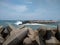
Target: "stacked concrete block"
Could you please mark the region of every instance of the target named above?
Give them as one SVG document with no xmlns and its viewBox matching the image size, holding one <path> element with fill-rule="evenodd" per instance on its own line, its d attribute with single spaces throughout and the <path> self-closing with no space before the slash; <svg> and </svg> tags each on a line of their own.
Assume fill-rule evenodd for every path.
<svg viewBox="0 0 60 45">
<path fill-rule="evenodd" d="M 52 36 L 51 39 L 47 40 L 45 40 L 46 44 L 47 45 L 60 45 L 60 43 L 56 38 Z"/>
<path fill-rule="evenodd" d="M 26 45 L 32 45 L 33 44 L 32 40 L 28 37 L 24 39 L 23 44 Z"/>
<path fill-rule="evenodd" d="M 25 27 L 25 25 L 20 25 L 19 24 L 18 29 L 21 29 Z"/>
<path fill-rule="evenodd" d="M 18 30 L 14 28 L 13 27 L 14 26 L 10 25 L 10 28 L 13 30 L 9 33 L 12 33 L 10 35 L 3 44 L 4 45 L 16 45 L 22 41 L 25 36 L 26 36 L 28 31 L 27 32 L 27 28 L 23 28 L 25 29 Z M 11 26 L 12 26 L 12 27 L 11 27 Z"/>
<path fill-rule="evenodd" d="M 56 39 L 60 41 L 60 24 L 58 24 L 57 27 L 57 31 L 55 35 L 55 37 L 58 38 Z"/>
<path fill-rule="evenodd" d="M 3 30 L 3 26 L 0 26 L 0 34 Z"/>
<path fill-rule="evenodd" d="M 35 39 L 35 34 L 34 30 L 31 30 L 33 29 L 28 27 L 28 36 L 33 42 Z"/>
<path fill-rule="evenodd" d="M 5 40 L 0 33 L 0 45 L 2 45 Z"/>
</svg>

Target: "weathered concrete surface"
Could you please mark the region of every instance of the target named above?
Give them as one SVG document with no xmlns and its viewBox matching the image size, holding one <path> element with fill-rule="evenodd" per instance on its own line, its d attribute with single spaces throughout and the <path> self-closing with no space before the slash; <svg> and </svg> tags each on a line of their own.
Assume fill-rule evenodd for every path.
<svg viewBox="0 0 60 45">
<path fill-rule="evenodd" d="M 23 42 L 24 45 L 32 45 L 33 42 L 32 41 L 29 37 L 26 37 Z"/>
<path fill-rule="evenodd" d="M 4 39 L 5 38 L 10 34 L 10 32 L 7 28 L 6 26 L 1 33 Z"/>
<path fill-rule="evenodd" d="M 57 27 L 57 31 L 55 35 L 55 37 L 58 38 L 56 39 L 60 41 L 60 25 L 59 23 Z"/>
<path fill-rule="evenodd" d="M 0 26 L 0 34 L 3 30 L 3 26 Z"/>
<path fill-rule="evenodd" d="M 2 44 L 4 41 L 4 39 L 1 35 L 0 33 L 0 45 L 2 45 Z"/>
<path fill-rule="evenodd" d="M 21 42 L 22 39 L 26 36 L 28 31 L 27 32 L 27 28 L 26 28 L 19 30 L 12 27 L 14 26 L 10 25 L 10 27 L 12 30 L 9 37 L 7 39 L 3 44 L 4 45 L 16 45 L 16 44 Z"/>
<path fill-rule="evenodd" d="M 60 42 L 54 37 L 50 37 L 52 38 L 48 40 L 44 40 L 46 41 L 46 45 L 60 45 Z"/>
<path fill-rule="evenodd" d="M 57 27 L 51 27 L 41 26 L 36 30 L 52 30 L 57 31 Z"/>
<path fill-rule="evenodd" d="M 15 31 L 16 28 L 12 25 L 10 24 L 8 24 L 8 28 L 12 31 Z"/>
<path fill-rule="evenodd" d="M 19 25 L 18 28 L 21 29 L 25 27 L 25 25 Z"/>
<path fill-rule="evenodd" d="M 57 30 L 59 31 L 60 34 L 60 24 L 58 24 L 57 26 Z"/>
<path fill-rule="evenodd" d="M 28 27 L 28 32 L 29 30 L 28 35 L 28 36 L 33 42 L 35 39 L 35 34 L 34 30 L 31 30 L 33 29 Z"/>
<path fill-rule="evenodd" d="M 56 27 L 51 27 L 41 26 L 37 29 L 40 33 L 42 37 L 43 36 L 48 32 L 46 31 L 51 31 L 53 33 L 51 34 L 55 36 L 55 34 L 57 31 L 57 27 L 55 28 Z"/>
<path fill-rule="evenodd" d="M 33 30 L 30 28 L 28 28 L 29 32 L 28 33 L 28 37 L 33 41 L 31 42 L 36 41 L 36 44 L 41 45 L 45 45 L 42 39 L 42 37 L 43 36 L 39 35 L 39 31 L 37 30 Z"/>
</svg>

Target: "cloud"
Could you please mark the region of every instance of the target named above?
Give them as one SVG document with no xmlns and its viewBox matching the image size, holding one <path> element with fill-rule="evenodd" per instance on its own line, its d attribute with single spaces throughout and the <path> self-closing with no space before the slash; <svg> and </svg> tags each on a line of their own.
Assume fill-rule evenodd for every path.
<svg viewBox="0 0 60 45">
<path fill-rule="evenodd" d="M 28 10 L 26 9 L 28 9 L 26 5 L 18 5 L 10 7 L 14 10 L 18 11 L 19 12 L 23 12 Z"/>
<path fill-rule="evenodd" d="M 23 12 L 28 10 L 27 6 L 25 5 L 15 5 L 8 3 L 2 2 L 1 1 L 0 6 L 5 8 L 5 6 L 8 10 L 9 9 L 19 12 Z"/>
<path fill-rule="evenodd" d="M 25 0 L 23 1 L 27 4 L 32 4 L 32 0 Z"/>
<path fill-rule="evenodd" d="M 32 4 L 32 2 L 25 2 L 28 4 Z"/>
<path fill-rule="evenodd" d="M 32 1 L 27 1 L 27 0 L 25 1 L 26 4 L 23 5 L 22 4 L 17 4 L 16 5 L 11 3 L 0 2 L 0 19 L 16 19 L 17 21 L 18 19 L 27 20 L 31 19 L 32 21 L 33 19 L 52 19 L 56 17 L 58 18 L 59 16 L 56 15 L 59 15 L 60 13 L 59 14 L 57 14 L 58 9 L 56 12 L 56 9 L 57 9 L 56 6 L 55 7 L 54 6 L 52 7 L 52 6 L 51 7 L 48 7 L 48 6 L 46 7 L 46 6 L 44 6 L 45 4 L 41 6 L 44 6 L 44 8 L 43 8 L 40 6 L 40 3 L 38 5 L 37 4 L 32 6 L 33 8 L 28 7 L 28 5 L 32 4 Z M 46 2 L 50 2 L 50 4 L 52 4 L 51 2 L 53 2 L 50 0 Z M 37 6 L 39 6 L 38 8 Z M 37 7 L 36 9 L 35 7 Z M 27 5 L 27 4 L 29 4 Z M 37 5 L 37 6 L 36 6 Z M 49 5 L 50 6 L 50 5 Z M 46 8 L 45 7 L 46 7 Z M 32 10 L 33 10 L 33 11 Z M 32 11 L 32 12 L 31 12 Z"/>
<path fill-rule="evenodd" d="M 56 4 L 58 0 L 46 0 L 47 3 L 52 4 Z"/>
</svg>

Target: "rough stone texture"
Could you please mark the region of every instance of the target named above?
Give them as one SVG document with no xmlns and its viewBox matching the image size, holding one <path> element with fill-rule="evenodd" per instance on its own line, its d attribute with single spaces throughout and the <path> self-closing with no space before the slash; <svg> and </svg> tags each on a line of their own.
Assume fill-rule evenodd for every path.
<svg viewBox="0 0 60 45">
<path fill-rule="evenodd" d="M 28 28 L 29 33 L 28 31 L 28 36 L 33 42 L 35 39 L 35 34 L 34 30 L 33 30 L 30 28 Z"/>
<path fill-rule="evenodd" d="M 57 28 L 53 27 L 52 27 L 40 26 L 37 30 L 39 31 L 42 36 L 44 36 L 46 33 L 46 31 L 51 31 L 53 36 L 55 36 L 56 30 L 57 32 Z"/>
<path fill-rule="evenodd" d="M 57 31 L 55 35 L 56 39 L 60 41 L 60 23 L 57 27 Z"/>
<path fill-rule="evenodd" d="M 36 30 L 52 30 L 57 31 L 57 27 L 49 27 L 45 26 L 41 26 Z"/>
<path fill-rule="evenodd" d="M 2 44 L 4 41 L 4 39 L 1 35 L 0 33 L 0 45 L 2 45 Z"/>
<path fill-rule="evenodd" d="M 21 29 L 25 27 L 24 25 L 19 25 L 18 28 Z"/>
<path fill-rule="evenodd" d="M 0 26 L 0 34 L 3 30 L 3 26 Z"/>
<path fill-rule="evenodd" d="M 60 34 L 60 24 L 58 24 L 57 26 L 57 30 L 59 31 Z"/>
<path fill-rule="evenodd" d="M 47 40 L 46 41 L 46 45 L 60 45 L 60 43 L 55 37 L 51 37 L 51 39 Z"/>
<path fill-rule="evenodd" d="M 8 37 L 6 36 L 10 34 L 9 30 L 6 28 L 4 29 L 3 30 L 1 33 L 3 37 L 4 38 Z"/>
<path fill-rule="evenodd" d="M 32 45 L 32 40 L 28 37 L 26 37 L 23 42 L 24 45 Z"/>
<path fill-rule="evenodd" d="M 21 42 L 23 38 L 27 35 L 27 28 L 26 28 L 19 30 L 18 30 L 12 27 L 14 26 L 10 25 L 10 27 L 12 30 L 10 35 L 7 39 L 3 44 L 4 45 L 16 45 Z"/>
</svg>

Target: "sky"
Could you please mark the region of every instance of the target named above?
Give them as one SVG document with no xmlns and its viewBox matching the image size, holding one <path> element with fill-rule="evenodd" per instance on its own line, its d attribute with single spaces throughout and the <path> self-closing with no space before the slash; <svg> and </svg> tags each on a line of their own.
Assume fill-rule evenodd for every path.
<svg viewBox="0 0 60 45">
<path fill-rule="evenodd" d="M 0 20 L 60 20 L 60 0 L 0 0 Z"/>
</svg>

